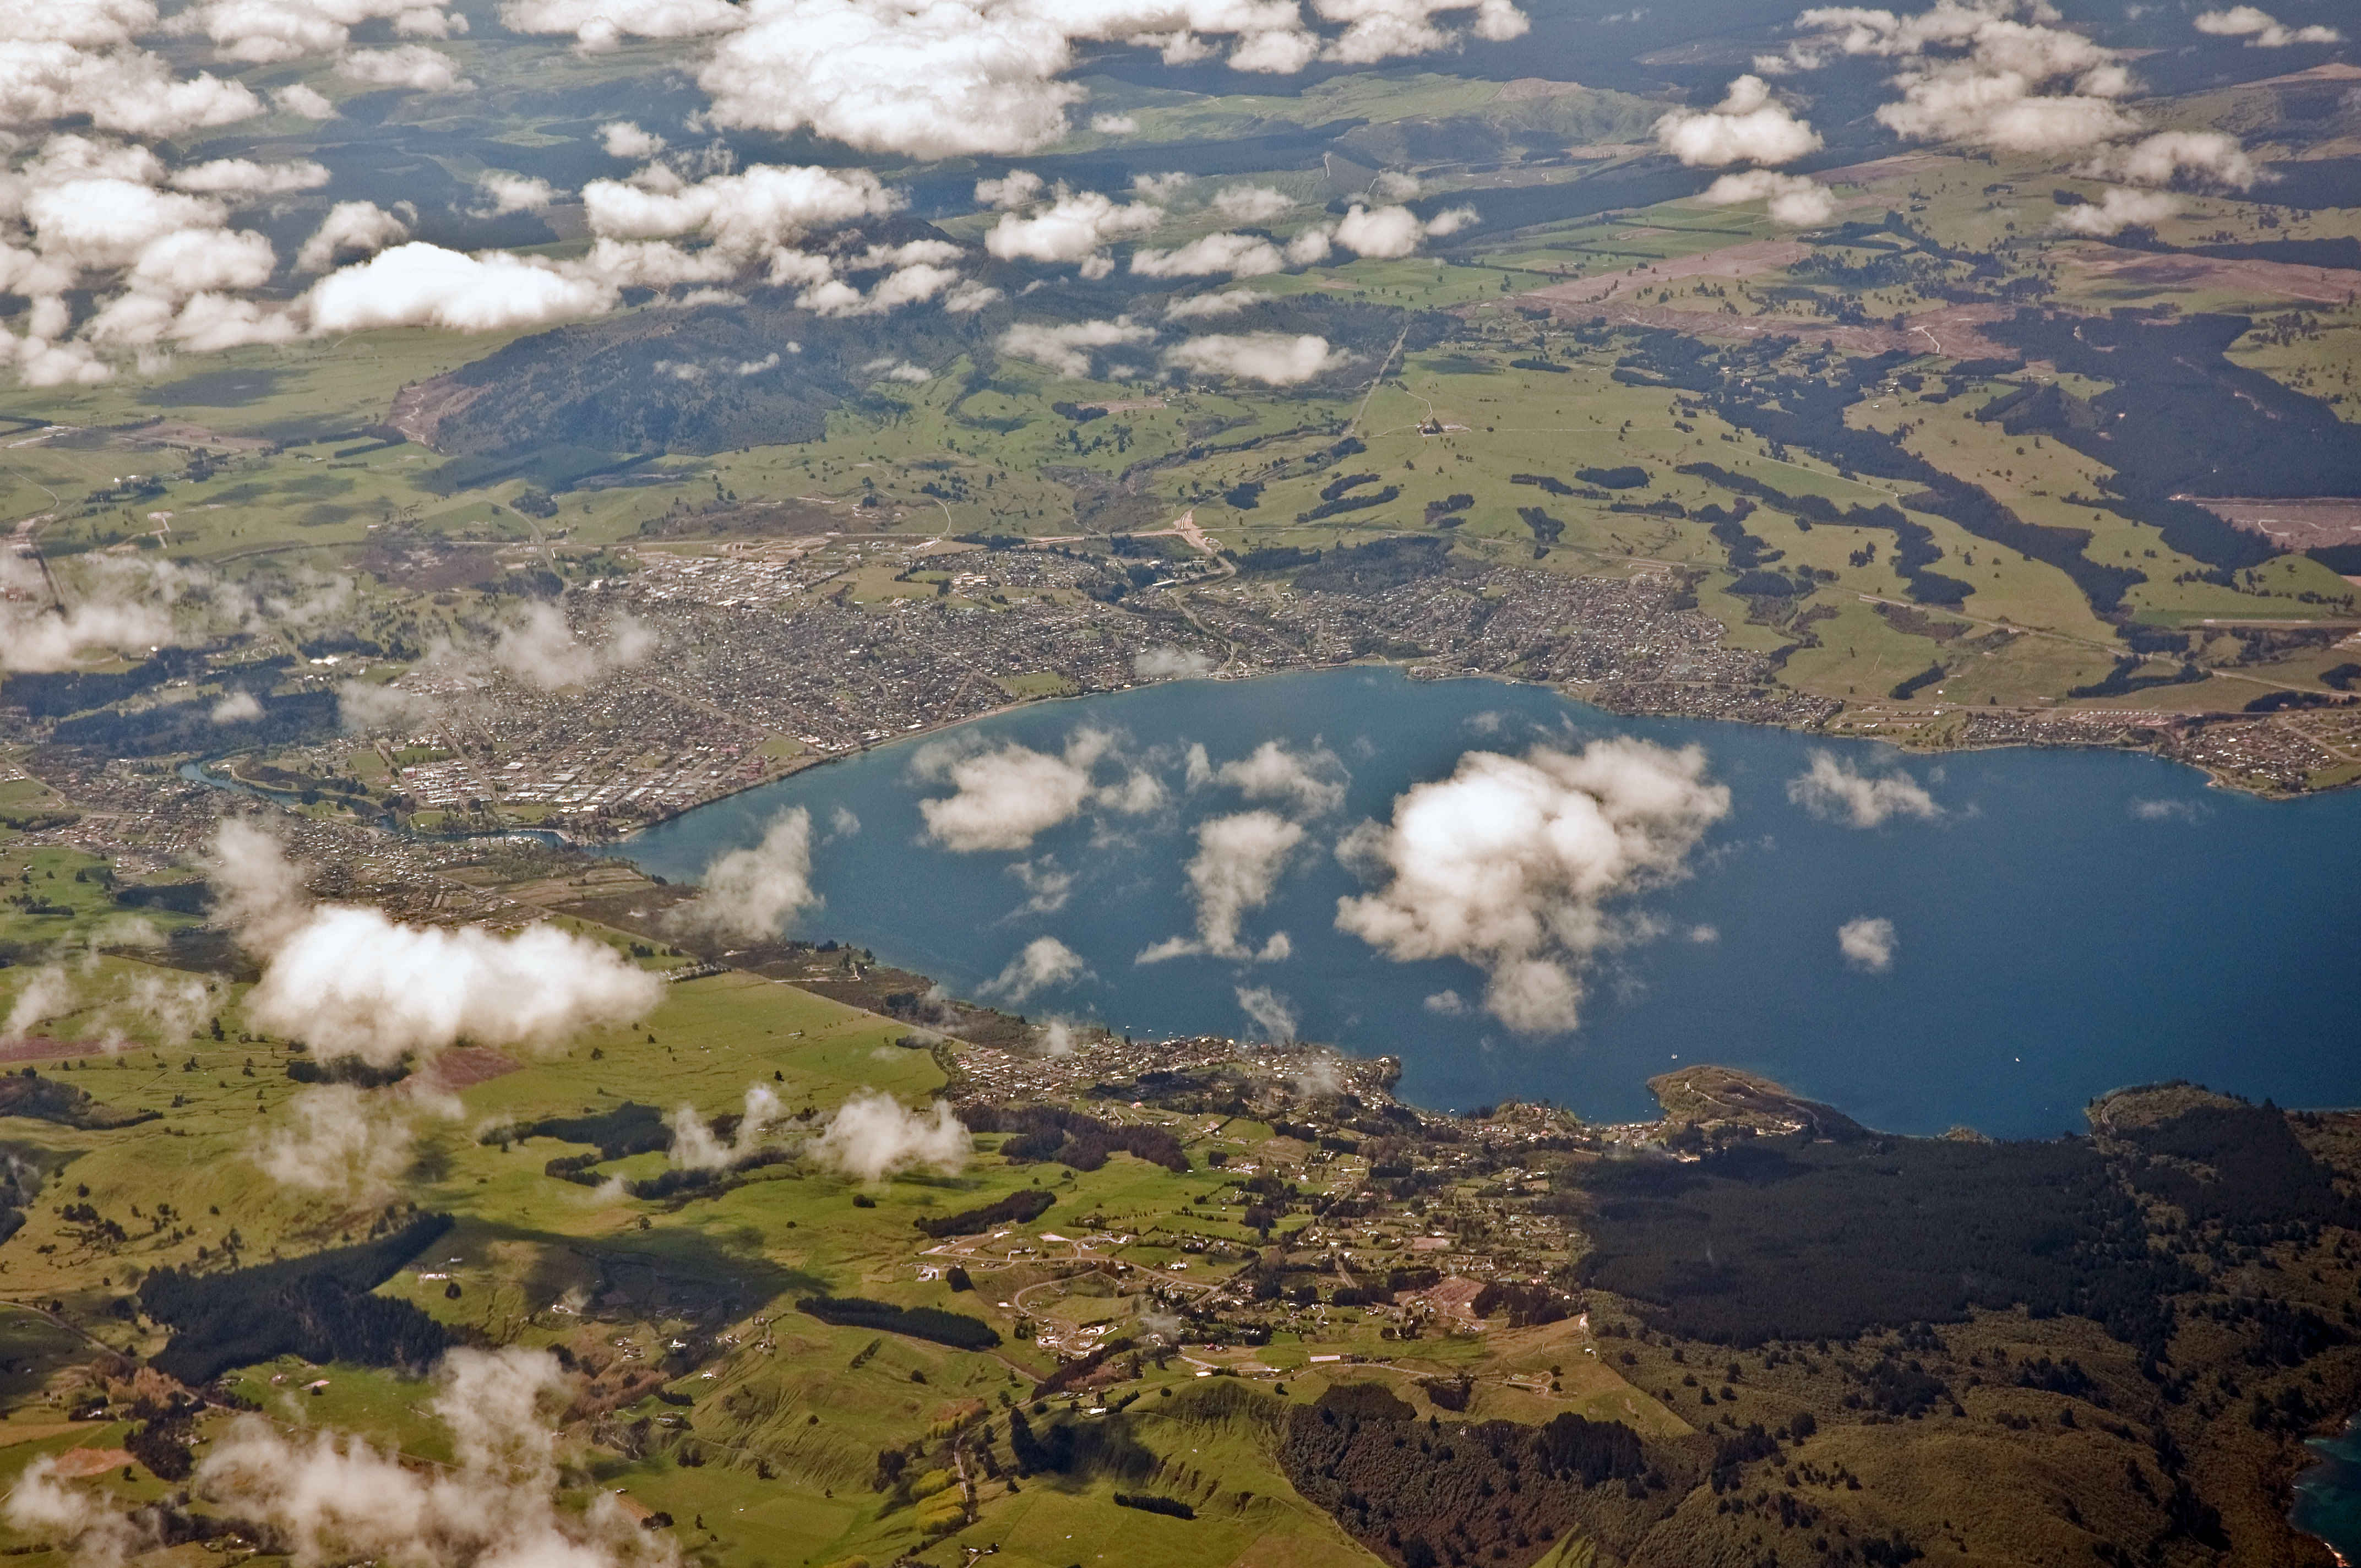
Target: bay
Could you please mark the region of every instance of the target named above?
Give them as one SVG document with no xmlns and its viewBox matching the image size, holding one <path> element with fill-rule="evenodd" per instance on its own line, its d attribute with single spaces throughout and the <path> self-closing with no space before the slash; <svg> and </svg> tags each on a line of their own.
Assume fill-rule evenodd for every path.
<svg viewBox="0 0 2361 1568">
<path fill-rule="evenodd" d="M 1891 747 L 1723 722 L 1619 718 L 1540 687 L 1482 680 L 1417 681 L 1392 668 L 1359 667 L 1235 682 L 1180 681 L 1009 711 L 925 739 L 886 746 L 697 808 L 612 847 L 653 874 L 693 881 L 718 854 L 755 843 L 776 812 L 800 805 L 814 819 L 813 879 L 826 903 L 799 916 L 792 934 L 838 938 L 977 997 L 1032 938 L 1052 935 L 1086 960 L 1088 973 L 1007 1005 L 1034 1018 L 1090 1018 L 1142 1036 L 1252 1033 L 1241 992 L 1266 992 L 1293 1015 L 1301 1037 L 1402 1058 L 1404 1098 L 1446 1110 L 1510 1098 L 1546 1098 L 1599 1120 L 1652 1115 L 1645 1079 L 1684 1062 L 1719 1062 L 1767 1075 L 1884 1130 L 1928 1135 L 1960 1124 L 2000 1137 L 2081 1131 L 2083 1105 L 2110 1088 L 2177 1078 L 2306 1108 L 2361 1103 L 2361 792 L 2274 803 L 2212 788 L 2199 773 L 2140 754 L 2020 749 L 1909 757 Z M 1337 901 L 1364 888 L 1332 851 L 1351 823 L 1389 817 L 1395 798 L 1415 784 L 1449 775 L 1465 751 L 1572 746 L 1616 734 L 1703 750 L 1733 806 L 1690 857 L 1686 877 L 1627 901 L 1663 934 L 1606 954 L 1591 967 L 1580 1027 L 1539 1038 L 1516 1034 L 1477 1008 L 1485 976 L 1457 959 L 1398 963 L 1335 926 Z M 1350 773 L 1342 810 L 1317 819 L 1270 902 L 1246 918 L 1251 944 L 1287 932 L 1290 956 L 1266 964 L 1194 956 L 1141 964 L 1140 952 L 1192 927 L 1186 872 L 1199 821 L 1246 804 L 1218 784 L 1189 789 L 1182 758 L 1193 742 L 1218 766 L 1268 740 L 1332 749 Z M 919 803 L 950 791 L 913 771 L 928 747 L 1019 744 L 1055 753 L 1083 728 L 1110 731 L 1120 752 L 1163 780 L 1172 804 L 1146 817 L 1088 810 L 1017 850 L 955 854 L 927 836 Z M 1788 795 L 1818 751 L 1872 778 L 1905 771 L 1940 805 L 1933 819 L 1898 816 L 1867 830 L 1814 815 Z M 1892 967 L 1864 973 L 1839 951 L 1838 927 L 1861 916 L 1893 923 Z M 1033 891 L 1071 878 L 1057 908 Z M 1454 1015 L 1429 1004 L 1448 992 L 1469 1005 Z"/>
</svg>

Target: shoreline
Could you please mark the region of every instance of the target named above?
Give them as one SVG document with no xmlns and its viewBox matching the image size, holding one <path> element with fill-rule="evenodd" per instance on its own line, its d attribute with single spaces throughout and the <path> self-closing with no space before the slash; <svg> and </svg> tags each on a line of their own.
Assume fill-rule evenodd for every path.
<svg viewBox="0 0 2361 1568">
<path fill-rule="evenodd" d="M 595 838 L 575 830 L 544 829 L 594 853 L 621 846 L 647 831 L 720 802 L 825 767 L 1033 707 L 1111 697 L 1189 680 L 1226 684 L 1379 669 L 1399 671 L 1406 679 L 1431 682 L 1470 680 L 1543 690 L 1617 718 L 1676 719 L 1785 730 L 1828 740 L 1884 745 L 1911 755 L 1927 757 L 2007 750 L 2117 751 L 2145 754 L 2205 776 L 2210 786 L 2275 804 L 2321 797 L 2361 788 L 2361 777 L 2323 789 L 2277 791 L 2251 788 L 2213 768 L 2167 754 L 2157 746 L 2075 740 L 1967 740 L 1940 745 L 1885 736 L 1829 732 L 1824 720 L 1817 725 L 1692 715 L 1661 709 L 1609 705 L 1596 693 L 1557 684 L 1484 671 L 1443 671 L 1415 661 L 1373 657 L 1345 663 L 1234 674 L 1219 672 L 1083 691 L 1017 698 L 968 716 L 928 721 L 888 739 L 849 751 L 819 756 L 765 777 L 717 793 L 609 837 Z M 2161 715 L 2159 724 L 2189 722 L 2191 716 Z M 2195 715 L 2199 722 L 2240 716 Z"/>
</svg>

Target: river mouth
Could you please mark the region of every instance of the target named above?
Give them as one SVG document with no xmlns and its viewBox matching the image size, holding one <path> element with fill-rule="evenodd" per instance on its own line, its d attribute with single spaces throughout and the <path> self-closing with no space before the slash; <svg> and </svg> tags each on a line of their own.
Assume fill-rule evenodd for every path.
<svg viewBox="0 0 2361 1568">
<path fill-rule="evenodd" d="M 2081 1107 L 2109 1088 L 2173 1078 L 2306 1107 L 2361 1102 L 2361 966 L 2350 962 L 2361 848 L 2361 794 L 2270 803 L 2209 788 L 2197 772 L 2136 754 L 2021 750 L 1909 758 L 1889 747 L 1716 721 L 1618 718 L 1540 687 L 1358 668 L 1226 682 L 1183 681 L 1016 710 L 805 773 L 693 810 L 610 848 L 655 875 L 697 881 L 718 855 L 754 845 L 782 810 L 809 813 L 811 883 L 823 902 L 795 917 L 793 934 L 838 938 L 1038 1021 L 1084 1018 L 1142 1036 L 1246 1035 L 1286 1020 L 1301 1037 L 1403 1058 L 1403 1097 L 1436 1108 L 1544 1097 L 1601 1120 L 1649 1116 L 1648 1076 L 1700 1059 L 1757 1070 L 1888 1131 L 2040 1136 L 2082 1129 Z M 1452 775 L 1470 752 L 1513 760 L 1616 740 L 1702 751 L 1704 782 L 1729 789 L 1729 803 L 1672 870 L 1603 905 L 1616 929 L 1574 967 L 1582 992 L 1576 1028 L 1522 1030 L 1487 1000 L 1500 974 L 1462 956 L 1410 957 L 1339 926 L 1340 901 L 1367 897 L 1373 884 L 1338 857 L 1361 822 L 1391 823 L 1404 792 Z M 1091 789 L 1152 777 L 1162 803 L 1136 812 L 1093 799 L 1033 832 L 945 841 L 941 804 L 958 794 L 945 761 L 1018 745 L 1042 759 L 1067 758 L 1086 731 L 1104 734 Z M 1207 821 L 1268 809 L 1300 829 L 1262 900 L 1246 903 L 1226 951 L 1155 952 L 1200 939 L 1203 894 L 1189 872 Z M 1294 756 L 1330 755 L 1333 810 L 1222 783 L 1222 771 L 1274 740 Z M 1027 972 L 1018 962 L 1040 938 L 1053 938 L 1073 961 Z M 1821 767 L 1840 782 L 1836 797 L 1808 783 Z"/>
</svg>

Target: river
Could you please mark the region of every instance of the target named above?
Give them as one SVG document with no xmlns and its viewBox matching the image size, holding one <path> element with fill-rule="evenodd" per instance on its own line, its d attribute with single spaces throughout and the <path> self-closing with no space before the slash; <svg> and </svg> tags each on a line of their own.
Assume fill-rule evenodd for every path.
<svg viewBox="0 0 2361 1568">
<path fill-rule="evenodd" d="M 1594 1118 L 1635 1119 L 1653 1113 L 1643 1080 L 1681 1062 L 1715 1061 L 1765 1074 L 1884 1130 L 1929 1135 L 1960 1124 L 2003 1137 L 2080 1131 L 2088 1100 L 2124 1084 L 2178 1078 L 2307 1108 L 2361 1103 L 2360 792 L 2275 804 L 2214 789 L 2196 772 L 2140 754 L 2019 749 L 1915 758 L 1885 746 L 1721 722 L 1617 718 L 1542 688 L 1485 680 L 1417 681 L 1389 668 L 1356 668 L 1235 682 L 1182 681 L 1011 711 L 917 741 L 890 745 L 695 809 L 612 847 L 653 874 L 692 881 L 720 853 L 753 844 L 781 809 L 805 806 L 813 820 L 812 882 L 825 903 L 796 916 L 796 934 L 834 937 L 979 997 L 1034 938 L 1054 936 L 1084 967 L 1005 1004 L 1035 1018 L 1086 1018 L 1143 1035 L 1243 1034 L 1283 1011 L 1302 1037 L 1403 1059 L 1403 1097 L 1438 1109 L 1543 1096 Z M 1730 809 L 1681 860 L 1682 874 L 1607 905 L 1623 938 L 1590 957 L 1578 1028 L 1521 1035 L 1482 1009 L 1487 975 L 1458 957 L 1399 960 L 1337 926 L 1338 902 L 1367 886 L 1333 851 L 1352 823 L 1389 819 L 1403 791 L 1449 774 L 1469 751 L 1514 755 L 1617 736 L 1704 751 L 1708 776 L 1730 790 Z M 1345 774 L 1341 809 L 1292 812 L 1302 836 L 1268 902 L 1243 913 L 1240 947 L 1260 953 L 1283 930 L 1287 953 L 1268 962 L 1196 954 L 1143 964 L 1140 953 L 1193 928 L 1189 862 L 1202 821 L 1257 804 L 1219 783 L 1188 784 L 1186 749 L 1195 743 L 1215 768 L 1269 740 L 1334 751 Z M 1060 755 L 1084 729 L 1115 737 L 1093 775 L 1102 789 L 1139 770 L 1161 781 L 1169 804 L 1144 814 L 1090 805 L 1017 848 L 953 850 L 929 832 L 920 805 L 952 793 L 927 759 L 1009 742 Z M 1864 828 L 1791 797 L 1818 751 L 1853 777 L 1910 780 L 1884 821 Z M 1840 926 L 1885 921 L 1891 933 L 1840 949 Z"/>
</svg>

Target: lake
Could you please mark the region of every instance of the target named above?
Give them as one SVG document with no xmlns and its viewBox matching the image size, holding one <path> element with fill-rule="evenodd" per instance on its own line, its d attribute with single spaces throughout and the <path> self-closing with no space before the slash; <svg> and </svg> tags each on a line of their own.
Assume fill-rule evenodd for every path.
<svg viewBox="0 0 2361 1568">
<path fill-rule="evenodd" d="M 1404 1099 L 1436 1109 L 1543 1097 L 1600 1120 L 1652 1116 L 1646 1078 L 1686 1062 L 1714 1061 L 1764 1074 L 1884 1130 L 1930 1135 L 1961 1124 L 2001 1137 L 2078 1132 L 2089 1099 L 2123 1085 L 2176 1078 L 2304 1108 L 2361 1103 L 2360 792 L 2277 804 L 2212 789 L 2199 773 L 2139 754 L 2031 749 L 1913 757 L 1890 747 L 1719 722 L 1618 718 L 1542 688 L 1485 680 L 1422 681 L 1367 667 L 1228 682 L 1186 680 L 1015 710 L 920 740 L 886 746 L 696 809 L 613 847 L 654 875 L 693 881 L 719 853 L 754 844 L 776 812 L 799 805 L 812 814 L 812 880 L 825 905 L 799 915 L 792 934 L 840 938 L 977 997 L 1038 938 L 1053 937 L 1080 959 L 1003 990 L 1004 1004 L 1034 1019 L 1086 1018 L 1147 1036 L 1255 1033 L 1257 1015 L 1357 1055 L 1399 1055 Z M 1706 780 L 1728 787 L 1729 808 L 1676 857 L 1680 873 L 1601 904 L 1615 935 L 1570 970 L 1585 990 L 1576 1029 L 1521 1034 L 1482 1008 L 1488 974 L 1462 957 L 1397 958 L 1338 926 L 1339 901 L 1370 888 L 1334 851 L 1355 823 L 1389 820 L 1403 792 L 1452 774 L 1468 751 L 1522 757 L 1536 743 L 1573 751 L 1614 736 L 1703 751 Z M 1113 738 L 1079 750 L 1096 795 L 1017 848 L 1012 828 L 921 813 L 952 795 L 945 751 L 1017 744 L 1059 759 L 1086 729 Z M 1267 903 L 1238 902 L 1233 958 L 1201 951 L 1143 964 L 1142 952 L 1197 930 L 1188 871 L 1202 822 L 1260 806 L 1297 837 Z M 1332 811 L 1204 777 L 1268 740 L 1333 751 L 1342 806 Z M 1793 790 L 1817 753 L 1888 814 L 1867 828 Z M 1159 781 L 1166 804 L 1144 812 L 1120 792 L 1135 773 Z M 1205 752 L 1191 786 L 1190 746 Z"/>
</svg>

